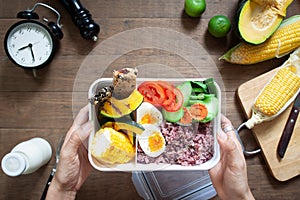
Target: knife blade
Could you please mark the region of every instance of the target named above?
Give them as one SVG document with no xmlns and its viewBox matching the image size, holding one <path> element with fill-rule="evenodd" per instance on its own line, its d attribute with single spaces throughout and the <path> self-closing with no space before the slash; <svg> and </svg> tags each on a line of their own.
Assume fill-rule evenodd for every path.
<svg viewBox="0 0 300 200">
<path fill-rule="evenodd" d="M 300 92 L 299 92 L 296 98 L 291 111 L 290 113 L 284 129 L 278 145 L 277 151 L 279 156 L 282 158 L 283 158 L 289 143 L 291 137 L 294 130 L 294 127 L 296 123 L 298 115 L 300 111 Z"/>
</svg>

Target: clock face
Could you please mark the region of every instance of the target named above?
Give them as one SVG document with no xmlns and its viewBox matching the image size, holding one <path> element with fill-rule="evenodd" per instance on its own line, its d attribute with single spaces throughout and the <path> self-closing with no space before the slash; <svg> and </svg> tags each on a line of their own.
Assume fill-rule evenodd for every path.
<svg viewBox="0 0 300 200">
<path fill-rule="evenodd" d="M 46 26 L 37 21 L 25 20 L 17 23 L 12 26 L 8 31 L 5 37 L 5 49 L 7 54 L 13 62 L 22 67 L 29 68 L 36 68 L 44 66 L 51 61 L 54 55 L 55 47 L 53 36 L 51 35 Z"/>
</svg>

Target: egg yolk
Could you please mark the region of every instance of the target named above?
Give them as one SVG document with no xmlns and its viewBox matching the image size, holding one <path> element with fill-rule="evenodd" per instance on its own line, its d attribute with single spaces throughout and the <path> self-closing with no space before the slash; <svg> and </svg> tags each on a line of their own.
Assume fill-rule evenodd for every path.
<svg viewBox="0 0 300 200">
<path fill-rule="evenodd" d="M 150 114 L 148 113 L 144 115 L 143 116 L 140 121 L 140 124 L 155 124 L 156 123 L 156 119 Z"/>
<path fill-rule="evenodd" d="M 160 134 L 159 132 L 154 132 L 150 137 L 149 135 L 148 141 L 149 147 L 151 152 L 155 152 L 161 149 L 162 149 L 162 148 L 164 144 L 163 139 Z"/>
</svg>

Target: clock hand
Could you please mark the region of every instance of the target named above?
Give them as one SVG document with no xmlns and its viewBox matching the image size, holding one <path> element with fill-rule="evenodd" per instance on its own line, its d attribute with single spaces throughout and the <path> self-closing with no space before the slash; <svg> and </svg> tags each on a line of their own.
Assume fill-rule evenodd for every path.
<svg viewBox="0 0 300 200">
<path fill-rule="evenodd" d="M 32 47 L 33 45 L 30 43 L 28 46 L 30 49 L 33 61 L 35 61 L 35 59 Z"/>
<path fill-rule="evenodd" d="M 32 44 L 30 42 L 29 44 L 18 49 L 18 50 L 22 50 L 27 48 L 31 46 L 32 47 L 34 45 L 39 43 L 41 41 L 38 41 Z"/>
<path fill-rule="evenodd" d="M 24 46 L 18 49 L 18 50 L 22 50 L 28 48 L 30 44 L 26 45 L 28 46 Z"/>
<path fill-rule="evenodd" d="M 39 43 L 41 41 L 36 41 L 38 42 L 34 42 L 32 45 L 32 46 Z"/>
</svg>

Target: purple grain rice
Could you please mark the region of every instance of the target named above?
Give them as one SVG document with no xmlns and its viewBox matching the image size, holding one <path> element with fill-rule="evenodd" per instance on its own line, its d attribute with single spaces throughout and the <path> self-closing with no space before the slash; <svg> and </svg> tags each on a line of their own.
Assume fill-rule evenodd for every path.
<svg viewBox="0 0 300 200">
<path fill-rule="evenodd" d="M 159 156 L 155 158 L 150 157 L 145 154 L 142 149 L 138 146 L 137 162 L 142 164 L 155 163 L 180 164 L 178 165 L 189 166 L 198 165 L 206 162 L 212 158 L 214 153 L 214 137 L 212 129 L 212 122 L 204 123 L 194 123 L 193 126 L 182 126 L 164 121 L 161 126 L 161 131 L 166 141 L 166 147 L 164 152 Z"/>
</svg>

